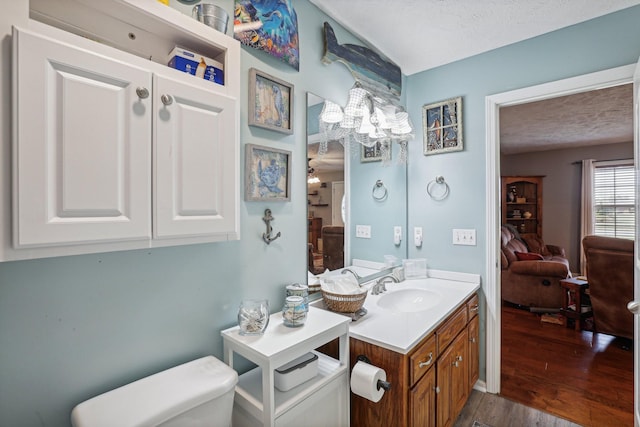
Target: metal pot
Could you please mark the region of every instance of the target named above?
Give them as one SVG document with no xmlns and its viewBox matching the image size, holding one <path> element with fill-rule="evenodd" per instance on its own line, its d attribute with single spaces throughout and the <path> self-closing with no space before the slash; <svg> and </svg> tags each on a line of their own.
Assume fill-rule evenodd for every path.
<svg viewBox="0 0 640 427">
<path fill-rule="evenodd" d="M 227 12 L 222 8 L 217 5 L 206 3 L 195 5 L 192 11 L 192 17 L 205 24 L 221 32 L 226 34 L 229 16 Z"/>
</svg>

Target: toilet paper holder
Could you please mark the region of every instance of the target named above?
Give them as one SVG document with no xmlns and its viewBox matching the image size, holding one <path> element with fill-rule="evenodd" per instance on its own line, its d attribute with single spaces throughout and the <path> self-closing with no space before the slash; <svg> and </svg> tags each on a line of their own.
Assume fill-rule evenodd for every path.
<svg viewBox="0 0 640 427">
<path fill-rule="evenodd" d="M 391 388 L 391 383 L 380 379 L 380 380 L 377 381 L 377 388 L 379 391 L 382 387 L 385 391 L 389 391 Z M 361 361 L 368 364 L 372 364 L 368 357 L 364 355 L 358 355 L 356 358 L 357 361 Z"/>
</svg>

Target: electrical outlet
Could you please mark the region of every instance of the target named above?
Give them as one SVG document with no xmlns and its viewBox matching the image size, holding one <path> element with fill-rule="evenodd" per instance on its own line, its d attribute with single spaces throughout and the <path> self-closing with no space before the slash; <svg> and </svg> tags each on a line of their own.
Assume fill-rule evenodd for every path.
<svg viewBox="0 0 640 427">
<path fill-rule="evenodd" d="M 422 246 L 423 238 L 423 232 L 422 227 L 414 227 L 414 243 L 416 247 L 420 247 Z"/>
<path fill-rule="evenodd" d="M 356 225 L 356 237 L 359 238 L 371 238 L 371 226 L 369 225 Z"/>
<path fill-rule="evenodd" d="M 400 245 L 402 238 L 402 227 L 400 226 L 394 226 L 394 236 L 393 240 L 395 245 Z"/>
<path fill-rule="evenodd" d="M 476 229 L 453 229 L 453 245 L 465 245 L 476 246 Z"/>
</svg>

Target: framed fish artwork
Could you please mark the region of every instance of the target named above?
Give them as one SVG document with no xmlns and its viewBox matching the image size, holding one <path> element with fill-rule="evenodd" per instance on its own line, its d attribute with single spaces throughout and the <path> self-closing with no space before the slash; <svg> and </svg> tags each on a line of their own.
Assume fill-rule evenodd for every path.
<svg viewBox="0 0 640 427">
<path fill-rule="evenodd" d="M 291 182 L 290 178 L 291 166 L 291 152 L 289 151 L 251 144 L 245 144 L 245 201 L 290 201 Z"/>
<path fill-rule="evenodd" d="M 248 124 L 254 126 L 265 128 L 287 134 L 293 134 L 293 112 L 294 86 L 288 83 L 262 72 L 252 67 L 249 71 L 249 83 Z"/>
<path fill-rule="evenodd" d="M 292 4 L 292 0 L 235 0 L 234 9 L 234 38 L 238 40 L 244 45 L 264 51 L 289 65 L 299 71 L 299 42 L 297 16 Z"/>
<path fill-rule="evenodd" d="M 462 97 L 456 97 L 439 102 L 423 106 L 423 145 L 424 155 L 429 155 L 463 150 L 462 115 Z"/>
</svg>

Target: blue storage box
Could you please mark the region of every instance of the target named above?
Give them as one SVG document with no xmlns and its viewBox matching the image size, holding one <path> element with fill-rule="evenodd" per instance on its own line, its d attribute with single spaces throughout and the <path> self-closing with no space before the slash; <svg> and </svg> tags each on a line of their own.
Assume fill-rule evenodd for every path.
<svg viewBox="0 0 640 427">
<path fill-rule="evenodd" d="M 219 84 L 224 85 L 224 76 L 223 65 L 219 62 L 188 50 L 176 46 L 171 52 L 168 66 L 193 75 Z"/>
</svg>

